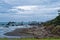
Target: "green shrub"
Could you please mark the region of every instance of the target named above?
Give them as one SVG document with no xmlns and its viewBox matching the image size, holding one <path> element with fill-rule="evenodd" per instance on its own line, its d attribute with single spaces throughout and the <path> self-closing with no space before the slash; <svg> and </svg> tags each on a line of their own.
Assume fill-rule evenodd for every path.
<svg viewBox="0 0 60 40">
<path fill-rule="evenodd" d="M 54 34 L 60 35 L 60 26 L 59 25 L 55 27 L 54 27 L 51 32 Z"/>
</svg>

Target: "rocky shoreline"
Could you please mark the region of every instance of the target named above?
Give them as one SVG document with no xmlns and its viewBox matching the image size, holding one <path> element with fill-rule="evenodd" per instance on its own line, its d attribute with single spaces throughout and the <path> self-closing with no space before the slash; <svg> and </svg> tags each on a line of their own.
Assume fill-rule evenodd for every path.
<svg viewBox="0 0 60 40">
<path fill-rule="evenodd" d="M 12 36 L 29 36 L 27 37 L 31 36 L 29 37 L 41 38 L 49 37 L 54 36 L 48 32 L 50 31 L 45 30 L 45 27 L 40 27 L 36 26 L 38 27 L 26 28 L 19 28 L 11 32 L 6 33 L 3 35 Z"/>
</svg>

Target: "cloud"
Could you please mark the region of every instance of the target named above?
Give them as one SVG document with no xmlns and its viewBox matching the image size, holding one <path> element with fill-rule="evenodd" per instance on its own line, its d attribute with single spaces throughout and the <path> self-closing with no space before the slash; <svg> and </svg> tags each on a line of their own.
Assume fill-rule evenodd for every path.
<svg viewBox="0 0 60 40">
<path fill-rule="evenodd" d="M 0 1 L 0 13 L 7 13 L 8 11 L 12 6 L 8 4 L 1 0 Z"/>
<path fill-rule="evenodd" d="M 4 2 L 8 4 L 13 5 L 13 7 L 11 9 L 7 9 L 7 6 L 6 8 L 4 11 L 7 9 L 7 10 L 9 13 L 14 14 L 16 13 L 16 14 L 32 14 L 32 13 L 38 13 L 38 14 L 41 13 L 41 14 L 44 13 L 45 14 L 47 12 L 48 13 L 48 12 L 54 11 L 60 9 L 60 1 L 59 0 L 34 0 L 32 1 L 32 0 L 3 0 Z M 5 7 L 2 8 L 4 9 Z M 17 7 L 16 5 L 18 5 Z M 45 13 L 43 11 L 45 11 Z M 15 5 L 15 4 L 17 4 Z M 21 5 L 23 5 L 21 6 Z M 6 4 L 5 5 L 6 5 Z M 28 5 L 27 4 L 28 4 Z M 8 6 L 8 5 L 7 5 Z M 2 11 L 3 11 L 3 10 Z M 9 10 L 9 11 L 8 11 Z M 29 12 L 29 13 L 28 13 Z"/>
<path fill-rule="evenodd" d="M 47 6 L 52 5 L 52 6 L 55 5 L 59 5 L 60 1 L 60 0 L 32 0 L 34 1 L 30 0 L 2 0 L 5 2 L 12 5 L 20 5 L 18 6 L 25 5 L 49 5 Z"/>
<path fill-rule="evenodd" d="M 19 6 L 11 7 L 13 8 L 8 11 L 13 12 L 17 14 L 34 14 L 35 15 L 36 14 L 45 15 L 49 14 L 54 13 L 56 12 L 57 15 L 57 11 L 60 9 L 60 7 L 53 7 L 41 6 L 43 5 L 39 6 L 35 5 L 36 6 L 30 5 L 32 6 Z"/>
<path fill-rule="evenodd" d="M 49 20 L 55 18 L 58 14 L 58 12 L 57 12 L 60 8 L 60 0 L 32 0 L 34 1 L 30 0 L 4 0 L 0 1 L 0 18 L 1 20 L 0 21 L 4 20 L 3 21 L 5 20 L 6 21 L 12 20 L 13 22 L 14 20 L 17 21 L 23 21 L 21 20 L 26 21 L 26 20 L 29 21 L 34 20 L 39 21 L 46 20 L 44 21 Z"/>
<path fill-rule="evenodd" d="M 15 6 L 17 7 L 13 7 L 8 11 L 13 12 L 15 12 L 17 14 L 29 14 L 33 13 L 34 9 L 38 7 L 36 6 Z"/>
<path fill-rule="evenodd" d="M 38 6 L 18 6 L 14 8 L 19 9 L 29 10 L 32 10 Z"/>
</svg>

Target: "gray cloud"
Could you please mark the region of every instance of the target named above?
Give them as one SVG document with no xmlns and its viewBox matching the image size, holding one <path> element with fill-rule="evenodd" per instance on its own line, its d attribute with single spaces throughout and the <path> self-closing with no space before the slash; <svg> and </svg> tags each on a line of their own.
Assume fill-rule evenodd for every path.
<svg viewBox="0 0 60 40">
<path fill-rule="evenodd" d="M 57 16 L 57 10 L 60 9 L 60 0 L 2 0 L 0 1 L 0 18 L 1 20 L 0 21 L 9 21 L 12 20 L 12 21 L 26 21 L 27 20 L 27 21 L 36 20 L 36 21 L 43 21 L 43 20 L 46 21 L 46 20 L 49 20 L 52 19 L 52 17 L 55 18 Z M 26 8 L 15 8 L 18 7 L 18 6 L 21 7 L 21 6 Z M 27 6 L 32 10 L 28 10 Z M 30 7 L 32 6 L 37 6 L 37 7 L 32 7 L 32 9 Z M 26 6 L 26 7 L 25 6 Z M 30 6 L 30 7 L 29 6 Z M 4 14 L 3 13 L 4 13 Z M 38 20 L 37 20 L 38 19 Z"/>
</svg>

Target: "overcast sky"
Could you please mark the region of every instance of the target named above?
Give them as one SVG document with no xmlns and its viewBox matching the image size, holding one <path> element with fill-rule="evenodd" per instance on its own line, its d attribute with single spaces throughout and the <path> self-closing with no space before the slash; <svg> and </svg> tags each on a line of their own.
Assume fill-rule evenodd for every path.
<svg viewBox="0 0 60 40">
<path fill-rule="evenodd" d="M 54 18 L 58 15 L 58 12 L 57 12 L 60 8 L 60 0 L 0 0 L 0 22 L 14 21 L 18 22 L 23 21 L 45 21 L 50 20 Z"/>
</svg>

